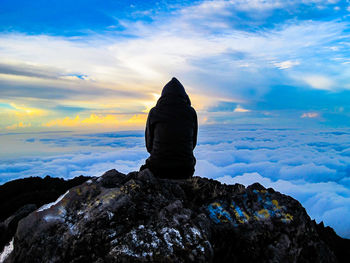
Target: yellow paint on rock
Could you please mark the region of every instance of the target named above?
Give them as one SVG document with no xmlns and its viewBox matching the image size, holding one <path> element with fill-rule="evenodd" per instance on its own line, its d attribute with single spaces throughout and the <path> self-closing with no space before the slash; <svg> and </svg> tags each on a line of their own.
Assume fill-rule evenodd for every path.
<svg viewBox="0 0 350 263">
<path fill-rule="evenodd" d="M 293 220 L 293 216 L 291 214 L 287 213 L 286 215 L 285 213 L 284 221 L 285 219 L 288 223 L 289 222 Z"/>
<path fill-rule="evenodd" d="M 276 200 L 272 200 L 272 202 L 276 209 L 274 210 L 278 210 L 282 209 L 281 205 L 280 207 L 278 201 Z"/>
<path fill-rule="evenodd" d="M 234 209 L 234 213 L 237 221 L 242 224 L 245 222 L 241 219 L 241 218 L 237 211 Z"/>
<path fill-rule="evenodd" d="M 221 222 L 225 223 L 229 222 L 229 221 L 226 216 L 222 215 L 223 214 L 218 214 L 217 217 Z"/>
<path fill-rule="evenodd" d="M 242 211 L 242 212 L 244 215 L 247 221 L 249 221 L 250 217 L 246 212 Z"/>
<path fill-rule="evenodd" d="M 262 209 L 258 211 L 258 215 L 261 216 L 262 216 L 266 219 L 268 219 L 270 216 L 270 214 L 267 209 Z"/>
<path fill-rule="evenodd" d="M 76 188 L 76 190 L 75 190 L 78 195 L 80 196 L 82 193 L 80 188 Z"/>
</svg>

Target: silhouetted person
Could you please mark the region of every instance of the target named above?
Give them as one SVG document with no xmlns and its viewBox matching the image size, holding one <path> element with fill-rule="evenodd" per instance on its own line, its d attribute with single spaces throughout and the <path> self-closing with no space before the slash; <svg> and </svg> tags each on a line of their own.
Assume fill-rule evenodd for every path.
<svg viewBox="0 0 350 263">
<path fill-rule="evenodd" d="M 183 86 L 175 77 L 163 87 L 161 96 L 155 106 L 150 110 L 147 121 L 145 133 L 146 147 L 150 155 L 145 165 L 141 166 L 140 170 L 148 168 L 152 171 L 155 176 L 162 178 L 182 179 L 189 178 L 193 175 L 196 161 L 193 152 L 197 142 L 197 136 L 198 128 L 197 115 Z"/>
</svg>

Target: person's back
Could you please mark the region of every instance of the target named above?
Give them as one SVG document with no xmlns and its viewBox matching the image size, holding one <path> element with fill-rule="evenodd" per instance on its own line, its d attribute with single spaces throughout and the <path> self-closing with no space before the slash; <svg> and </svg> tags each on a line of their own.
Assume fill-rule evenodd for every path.
<svg viewBox="0 0 350 263">
<path fill-rule="evenodd" d="M 188 178 L 192 176 L 194 172 L 194 168 L 196 161 L 192 151 L 196 147 L 198 126 L 196 112 L 191 106 L 189 98 L 180 82 L 174 77 L 163 89 L 162 94 L 155 107 L 151 109 L 148 116 L 145 135 L 147 151 L 150 153 L 150 157 L 146 160 L 146 165 L 140 169 L 149 168 L 157 177 L 178 179 L 183 178 Z"/>
</svg>

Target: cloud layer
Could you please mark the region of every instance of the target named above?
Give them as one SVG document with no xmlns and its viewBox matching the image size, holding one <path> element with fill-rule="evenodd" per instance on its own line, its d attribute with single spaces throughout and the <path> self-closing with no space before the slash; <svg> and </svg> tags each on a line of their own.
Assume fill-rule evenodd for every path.
<svg viewBox="0 0 350 263">
<path fill-rule="evenodd" d="M 258 182 L 267 187 L 272 187 L 276 190 L 292 196 L 302 203 L 311 217 L 335 228 L 336 232 L 342 236 L 350 238 L 350 202 L 350 129 L 278 129 L 259 125 L 237 126 L 222 125 L 200 127 L 198 145 L 195 150 L 197 162 L 195 175 L 204 177 L 213 178 L 225 183 L 240 183 L 247 185 Z M 144 146 L 144 131 L 127 131 L 125 132 L 86 134 L 58 133 L 16 134 L 1 135 L 0 140 L 6 150 L 0 163 L 0 179 L 2 183 L 17 178 L 31 176 L 44 176 L 48 174 L 53 176 L 69 178 L 80 175 L 98 176 L 107 170 L 115 168 L 125 173 L 138 169 L 148 156 Z"/>
</svg>

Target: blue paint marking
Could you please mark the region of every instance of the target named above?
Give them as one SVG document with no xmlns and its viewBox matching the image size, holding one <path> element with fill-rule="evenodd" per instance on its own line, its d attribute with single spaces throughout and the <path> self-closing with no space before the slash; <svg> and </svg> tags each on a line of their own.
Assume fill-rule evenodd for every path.
<svg viewBox="0 0 350 263">
<path fill-rule="evenodd" d="M 269 212 L 271 216 L 277 217 L 281 217 L 282 215 L 280 214 L 284 212 L 279 208 L 277 207 L 272 203 L 270 195 L 267 192 L 263 194 L 264 196 L 264 198 L 261 197 L 261 193 L 257 190 L 253 190 L 254 193 L 258 195 L 257 196 L 259 202 L 263 207 L 265 209 Z"/>
<path fill-rule="evenodd" d="M 214 222 L 218 224 L 220 223 L 220 221 L 217 217 L 217 215 L 218 209 L 216 208 L 212 208 L 214 207 L 210 204 L 208 207 L 209 211 L 209 215 Z"/>
<path fill-rule="evenodd" d="M 265 202 L 263 205 L 266 210 L 268 210 L 271 216 L 275 216 L 275 211 L 274 207 L 275 208 L 272 202 L 271 201 L 270 197 L 267 194 Z"/>
<path fill-rule="evenodd" d="M 284 222 L 289 222 L 293 218 L 289 214 L 285 215 L 284 212 L 284 208 L 280 207 L 277 200 L 271 200 L 271 196 L 268 192 L 264 191 L 252 190 L 257 195 L 258 203 L 261 205 L 262 209 L 258 211 L 251 211 L 248 207 L 246 203 L 248 197 L 247 193 L 243 194 L 243 209 L 245 209 L 245 213 L 233 200 L 230 206 L 230 212 L 234 214 L 233 218 L 230 213 L 225 210 L 219 202 L 214 202 L 208 205 L 209 215 L 214 222 L 218 224 L 226 223 L 230 222 L 234 227 L 238 227 L 238 222 L 241 224 L 249 222 L 252 215 L 258 220 L 262 219 L 266 220 L 272 217 L 279 217 L 277 218 L 285 217 L 281 220 Z"/>
<path fill-rule="evenodd" d="M 264 193 L 264 198 L 262 197 L 260 192 L 257 190 L 253 190 L 253 192 L 257 195 L 258 201 L 261 205 L 262 205 L 263 209 L 267 210 L 270 215 L 271 216 L 275 216 L 274 207 L 268 194 L 269 193 Z M 256 213 L 256 215 L 258 215 L 261 219 L 261 216 Z"/>
<path fill-rule="evenodd" d="M 229 221 L 231 222 L 233 221 L 229 213 L 222 208 L 221 205 L 211 204 L 208 207 L 209 212 L 209 216 L 213 219 L 214 222 L 218 224 L 223 222 L 222 221 L 221 218 L 226 218 L 228 222 Z"/>
<path fill-rule="evenodd" d="M 235 209 L 241 218 L 245 218 L 245 217 L 239 206 L 235 206 Z"/>
<path fill-rule="evenodd" d="M 246 218 L 246 217 L 239 206 L 236 205 L 234 201 L 232 201 L 231 207 L 235 210 L 237 214 L 236 213 L 236 218 L 238 213 L 238 215 L 240 218 L 241 219 L 237 219 L 241 222 L 242 221 L 246 223 L 247 221 L 248 223 L 248 218 Z M 238 226 L 237 223 L 236 225 Z"/>
<path fill-rule="evenodd" d="M 260 195 L 259 191 L 257 190 L 253 190 L 253 192 L 257 195 L 258 201 L 259 203 L 263 203 L 263 200 L 261 196 Z"/>
</svg>

